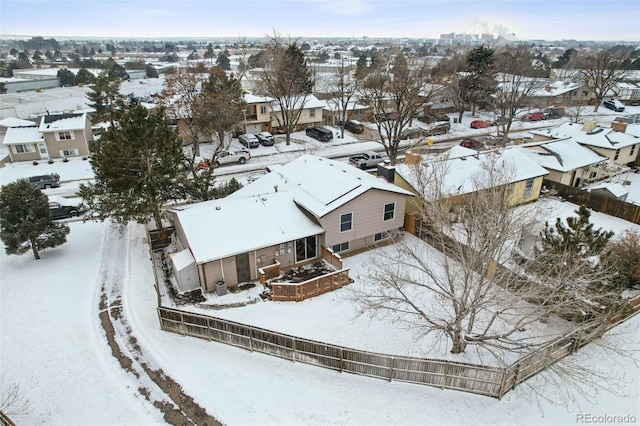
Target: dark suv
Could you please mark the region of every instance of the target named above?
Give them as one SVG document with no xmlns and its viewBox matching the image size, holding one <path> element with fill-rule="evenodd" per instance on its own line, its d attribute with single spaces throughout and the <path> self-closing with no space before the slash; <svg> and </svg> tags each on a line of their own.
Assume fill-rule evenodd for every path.
<svg viewBox="0 0 640 426">
<path fill-rule="evenodd" d="M 333 139 L 333 132 L 330 130 L 323 127 L 310 127 L 305 130 L 306 135 L 314 138 L 320 141 L 324 142 L 329 141 Z"/>
<path fill-rule="evenodd" d="M 65 205 L 60 203 L 56 201 L 49 201 L 49 206 L 51 213 L 51 219 L 60 219 L 74 217 L 78 216 L 80 213 L 79 206 Z"/>
<path fill-rule="evenodd" d="M 60 186 L 60 179 L 59 174 L 53 173 L 51 174 L 33 176 L 28 178 L 29 183 L 41 189 L 55 188 Z"/>
<path fill-rule="evenodd" d="M 351 120 L 346 122 L 344 129 L 352 133 L 356 134 L 363 133 L 364 129 L 364 125 L 360 122 L 355 120 Z"/>
</svg>

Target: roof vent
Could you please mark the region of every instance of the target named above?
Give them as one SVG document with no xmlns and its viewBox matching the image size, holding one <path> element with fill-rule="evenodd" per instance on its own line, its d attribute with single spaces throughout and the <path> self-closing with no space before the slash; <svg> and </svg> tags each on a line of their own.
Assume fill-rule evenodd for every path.
<svg viewBox="0 0 640 426">
<path fill-rule="evenodd" d="M 600 133 L 604 130 L 604 128 L 598 127 L 591 131 L 587 132 L 587 135 L 592 135 Z"/>
<path fill-rule="evenodd" d="M 221 206 L 216 206 L 215 209 L 217 210 L 221 210 Z"/>
</svg>

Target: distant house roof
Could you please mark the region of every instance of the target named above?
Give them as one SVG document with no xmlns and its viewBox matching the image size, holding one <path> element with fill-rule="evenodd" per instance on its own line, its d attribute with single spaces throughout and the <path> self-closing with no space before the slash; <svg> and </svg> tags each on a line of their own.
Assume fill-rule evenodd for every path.
<svg viewBox="0 0 640 426">
<path fill-rule="evenodd" d="M 33 121 L 21 119 L 13 117 L 10 117 L 0 120 L 0 127 L 28 127 L 37 125 Z"/>
<path fill-rule="evenodd" d="M 30 144 L 43 142 L 44 138 L 37 127 L 34 126 L 30 127 L 9 127 L 3 141 L 3 145 L 9 145 Z"/>
<path fill-rule="evenodd" d="M 372 189 L 397 193 L 407 195 L 413 194 L 381 178 L 376 177 L 344 162 L 319 157 L 311 155 L 304 155 L 272 171 L 251 184 L 244 187 L 226 198 L 235 198 L 272 193 L 276 191 L 289 193 L 295 202 L 318 218 L 322 217 L 364 193 Z"/>
<path fill-rule="evenodd" d="M 503 171 L 505 180 L 502 184 L 513 183 L 545 175 L 550 173 L 518 150 L 513 148 L 508 148 L 500 150 L 479 152 L 462 147 L 454 147 L 450 153 L 445 153 L 434 161 L 422 161 L 422 167 L 404 164 L 396 166 L 396 173 L 415 189 L 420 188 L 420 182 L 426 182 L 433 177 L 433 169 L 438 168 L 436 172 L 442 179 L 442 193 L 450 196 L 461 195 L 480 190 L 489 188 L 489 182 L 480 182 L 475 178 L 480 178 L 489 164 L 495 164 L 494 169 Z"/>
<path fill-rule="evenodd" d="M 604 182 L 590 187 L 590 191 L 597 190 L 603 190 L 607 191 L 612 194 L 616 198 L 620 198 L 629 193 L 628 189 L 622 185 L 618 183 L 610 183 Z"/>
<path fill-rule="evenodd" d="M 582 83 L 567 82 L 557 81 L 536 89 L 529 96 L 536 97 L 553 97 L 558 96 L 565 93 L 570 92 L 583 86 Z"/>
<path fill-rule="evenodd" d="M 640 139 L 630 134 L 619 132 L 607 127 L 596 126 L 593 130 L 587 132 L 583 128 L 583 124 L 577 123 L 564 123 L 556 128 L 537 131 L 531 131 L 531 133 L 553 138 L 558 139 L 570 138 L 583 145 L 615 150 L 635 144 L 640 143 Z"/>
<path fill-rule="evenodd" d="M 311 108 L 323 108 L 326 106 L 326 102 L 322 100 L 319 100 L 316 96 L 312 95 L 308 95 L 304 101 L 302 108 L 306 109 Z M 298 99 L 293 107 L 297 109 L 301 107 L 301 103 L 304 99 Z M 280 111 L 280 106 L 274 103 L 271 108 L 275 111 Z"/>
<path fill-rule="evenodd" d="M 86 112 L 81 114 L 72 114 L 50 115 L 42 116 L 39 128 L 39 131 L 44 132 L 71 130 L 77 130 L 84 129 L 86 125 Z"/>
<path fill-rule="evenodd" d="M 599 163 L 607 160 L 607 158 L 601 156 L 592 150 L 583 146 L 571 139 L 547 142 L 528 145 L 532 148 L 536 147 L 537 149 L 530 149 L 526 147 L 517 147 L 527 156 L 538 164 L 546 169 L 567 172 L 590 165 Z"/>
</svg>

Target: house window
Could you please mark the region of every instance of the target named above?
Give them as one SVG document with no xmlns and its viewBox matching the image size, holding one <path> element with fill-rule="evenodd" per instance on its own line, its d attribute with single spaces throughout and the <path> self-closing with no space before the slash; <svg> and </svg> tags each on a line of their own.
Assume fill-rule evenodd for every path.
<svg viewBox="0 0 640 426">
<path fill-rule="evenodd" d="M 309 116 L 312 118 L 314 118 L 316 114 L 316 112 L 315 107 L 314 109 L 310 109 L 309 112 Z"/>
<path fill-rule="evenodd" d="M 583 96 L 587 96 L 588 95 L 588 91 L 584 90 L 582 92 Z"/>
<path fill-rule="evenodd" d="M 525 188 L 524 191 L 523 198 L 527 198 L 531 196 L 533 187 L 534 179 L 528 179 L 526 182 Z"/>
<path fill-rule="evenodd" d="M 349 250 L 350 244 L 349 242 L 343 242 L 345 243 L 337 244 L 332 246 L 332 251 L 335 253 L 343 252 L 344 251 Z"/>
<path fill-rule="evenodd" d="M 634 155 L 635 150 L 636 146 L 635 144 L 631 146 L 630 153 L 631 156 Z"/>
<path fill-rule="evenodd" d="M 513 194 L 515 189 L 515 182 L 514 184 L 513 182 L 509 184 L 508 188 L 508 192 L 509 194 Z"/>
<path fill-rule="evenodd" d="M 60 131 L 62 132 L 58 132 L 58 140 L 72 140 L 73 138 L 71 132 L 67 131 Z"/>
<path fill-rule="evenodd" d="M 26 153 L 33 152 L 35 151 L 32 145 L 28 144 L 18 144 L 14 145 L 14 153 Z"/>
<path fill-rule="evenodd" d="M 340 218 L 340 232 L 344 232 L 349 231 L 352 229 L 353 216 L 353 213 L 345 213 L 347 214 L 342 214 Z"/>
<path fill-rule="evenodd" d="M 382 232 L 374 235 L 374 242 L 377 242 L 388 238 L 389 237 L 389 233 L 387 232 Z"/>
<path fill-rule="evenodd" d="M 556 100 L 555 102 L 559 104 L 560 102 L 561 104 L 563 100 L 563 96 L 561 95 L 557 96 L 556 95 Z"/>
<path fill-rule="evenodd" d="M 267 114 L 267 107 L 265 106 L 260 106 L 260 114 L 265 115 L 263 114 Z"/>
<path fill-rule="evenodd" d="M 614 157 L 614 161 L 618 160 L 620 152 L 620 149 L 619 149 L 617 150 L 616 151 Z"/>
<path fill-rule="evenodd" d="M 296 264 L 305 260 L 315 258 L 317 254 L 317 239 L 315 235 L 300 239 L 295 241 L 295 246 Z"/>
<path fill-rule="evenodd" d="M 596 178 L 597 174 L 597 173 L 592 171 L 589 176 L 590 179 Z"/>
<path fill-rule="evenodd" d="M 384 213 L 383 220 L 386 221 L 394 219 L 395 215 L 395 203 L 388 203 L 390 204 L 385 204 L 384 209 Z"/>
<path fill-rule="evenodd" d="M 66 157 L 69 156 L 75 156 L 79 155 L 79 153 L 77 149 L 67 149 L 63 150 L 60 150 L 59 152 L 60 156 Z"/>
</svg>

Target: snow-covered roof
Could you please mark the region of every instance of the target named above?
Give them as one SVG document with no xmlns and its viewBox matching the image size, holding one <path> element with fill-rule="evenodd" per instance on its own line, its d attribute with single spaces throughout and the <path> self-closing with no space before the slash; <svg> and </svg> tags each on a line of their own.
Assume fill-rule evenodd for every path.
<svg viewBox="0 0 640 426">
<path fill-rule="evenodd" d="M 310 155 L 303 155 L 244 187 L 226 198 L 236 198 L 273 193 L 277 186 L 277 191 L 290 193 L 293 200 L 316 217 L 320 218 L 359 196 L 372 189 L 397 193 L 405 195 L 412 195 L 410 192 L 350 165 L 348 163 Z"/>
<path fill-rule="evenodd" d="M 554 97 L 566 93 L 570 92 L 579 88 L 583 86 L 583 83 L 567 82 L 557 81 L 546 85 L 543 87 L 537 88 L 529 95 L 532 97 Z"/>
<path fill-rule="evenodd" d="M 284 243 L 312 235 L 324 233 L 324 229 L 308 217 L 295 204 L 290 193 L 275 193 L 239 198 L 226 198 L 199 203 L 172 209 L 180 223 L 194 258 L 198 264 Z"/>
<path fill-rule="evenodd" d="M 434 173 L 442 179 L 442 190 L 443 194 L 452 196 L 466 194 L 471 192 L 488 188 L 488 186 L 481 187 L 484 182 L 477 182 L 486 172 L 487 167 L 493 163 L 493 170 L 501 170 L 505 180 L 502 184 L 513 183 L 549 174 L 546 170 L 517 149 L 509 148 L 493 151 L 480 152 L 468 149 L 468 155 L 464 155 L 465 151 L 455 146 L 448 158 L 446 154 L 433 161 L 422 161 L 422 167 L 404 164 L 396 166 L 396 173 L 415 189 L 420 188 L 419 182 L 427 182 L 433 179 Z"/>
<path fill-rule="evenodd" d="M 250 93 L 248 93 L 244 95 L 244 101 L 248 104 L 270 103 L 273 99 L 269 97 L 255 95 Z"/>
<path fill-rule="evenodd" d="M 181 251 L 172 255 L 171 258 L 172 261 L 176 270 L 180 271 L 193 264 L 195 260 L 190 250 L 189 249 L 185 249 Z"/>
<path fill-rule="evenodd" d="M 5 145 L 28 144 L 43 142 L 44 138 L 37 127 L 33 126 L 34 127 L 9 127 L 4 138 L 3 143 Z"/>
<path fill-rule="evenodd" d="M 4 119 L 0 120 L 0 126 L 9 128 L 10 127 L 26 127 L 35 126 L 35 123 L 33 121 L 21 119 L 13 117 L 9 117 Z"/>
<path fill-rule="evenodd" d="M 593 130 L 587 132 L 583 129 L 584 125 L 580 123 L 564 123 L 556 128 L 530 132 L 532 133 L 556 139 L 561 139 L 570 138 L 583 145 L 615 150 L 635 144 L 640 143 L 640 139 L 632 134 L 619 132 L 607 127 L 596 126 Z"/>
<path fill-rule="evenodd" d="M 308 95 L 303 99 L 301 95 L 300 99 L 296 99 L 295 105 L 292 108 L 297 109 L 302 106 L 303 109 L 316 108 L 322 108 L 326 107 L 327 103 L 323 100 L 319 100 L 316 96 L 312 95 Z M 273 102 L 272 107 L 273 111 L 280 111 L 280 106 Z M 301 103 L 304 101 L 304 104 Z"/>
<path fill-rule="evenodd" d="M 85 113 L 80 114 L 74 114 L 67 116 L 62 116 L 62 118 L 58 119 L 54 116 L 43 116 L 41 119 L 39 129 L 42 132 L 73 130 L 80 130 L 85 128 L 87 118 Z"/>
<path fill-rule="evenodd" d="M 530 148 L 526 147 L 518 148 L 531 159 L 544 168 L 563 172 L 567 172 L 590 165 L 599 163 L 607 159 L 592 150 L 583 146 L 571 139 L 547 142 L 539 144 L 531 144 Z"/>
<path fill-rule="evenodd" d="M 617 198 L 625 195 L 630 192 L 622 185 L 618 183 L 610 183 L 604 182 L 590 187 L 590 190 L 599 189 L 605 189 Z"/>
</svg>

